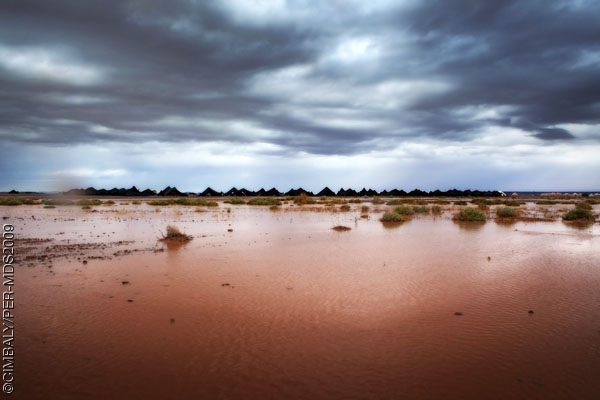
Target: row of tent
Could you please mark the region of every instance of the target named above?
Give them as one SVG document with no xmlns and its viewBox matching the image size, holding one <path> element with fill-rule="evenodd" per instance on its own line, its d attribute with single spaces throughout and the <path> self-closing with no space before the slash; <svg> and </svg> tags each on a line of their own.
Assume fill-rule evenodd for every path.
<svg viewBox="0 0 600 400">
<path fill-rule="evenodd" d="M 233 188 L 226 192 L 220 192 L 209 188 L 196 195 L 206 197 L 233 196 L 297 196 L 303 194 L 310 196 L 334 196 L 357 197 L 371 197 L 375 196 L 392 197 L 401 197 L 405 196 L 416 197 L 430 196 L 439 197 L 443 196 L 452 197 L 460 197 L 464 196 L 475 197 L 497 197 L 501 196 L 501 192 L 497 191 L 461 190 L 454 189 L 446 191 L 437 190 L 428 192 L 417 189 L 407 192 L 403 190 L 395 189 L 389 191 L 385 190 L 380 192 L 372 189 L 363 189 L 359 191 L 352 189 L 341 189 L 336 192 L 326 187 L 316 194 L 301 188 L 295 189 L 291 189 L 286 192 L 281 192 L 274 188 L 267 190 L 262 188 L 257 191 Z M 92 187 L 85 189 L 72 189 L 64 193 L 68 195 L 119 196 L 186 196 L 193 193 L 184 193 L 180 191 L 175 187 L 167 187 L 159 192 L 149 189 L 140 191 L 134 186 L 128 189 L 123 188 L 103 189 L 96 189 Z"/>
</svg>

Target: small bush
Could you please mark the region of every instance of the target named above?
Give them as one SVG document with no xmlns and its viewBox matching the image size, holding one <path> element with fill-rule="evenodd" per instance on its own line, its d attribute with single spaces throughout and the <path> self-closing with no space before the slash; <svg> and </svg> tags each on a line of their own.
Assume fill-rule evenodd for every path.
<svg viewBox="0 0 600 400">
<path fill-rule="evenodd" d="M 3 206 L 18 206 L 23 204 L 21 200 L 22 199 L 14 198 L 1 198 L 0 201 L 0 205 Z"/>
<path fill-rule="evenodd" d="M 462 201 L 454 201 L 453 203 L 454 205 L 465 206 L 468 204 L 466 203 L 468 202 L 460 200 Z"/>
<path fill-rule="evenodd" d="M 369 211 L 369 207 L 367 206 L 362 206 L 361 208 L 361 212 L 363 213 L 367 213 Z"/>
<path fill-rule="evenodd" d="M 399 206 L 394 209 L 394 213 L 401 215 L 412 215 L 414 214 L 414 210 L 410 207 L 405 205 L 400 205 L 402 206 Z"/>
<path fill-rule="evenodd" d="M 419 205 L 424 205 L 428 204 L 427 201 L 418 199 L 414 201 L 414 204 Z"/>
<path fill-rule="evenodd" d="M 349 200 L 349 203 L 359 203 L 363 202 L 359 199 L 353 199 Z"/>
<path fill-rule="evenodd" d="M 169 240 L 188 241 L 192 239 L 192 237 L 180 231 L 179 228 L 173 225 L 168 225 L 166 229 L 166 234 L 164 234 L 162 240 Z"/>
<path fill-rule="evenodd" d="M 184 198 L 178 198 L 176 199 L 169 199 L 153 200 L 146 203 L 152 206 L 165 206 L 172 205 L 177 204 L 175 205 L 190 206 L 202 206 L 215 207 L 219 205 L 213 201 L 208 201 L 204 199 Z"/>
<path fill-rule="evenodd" d="M 235 197 L 225 202 L 234 205 L 239 205 L 246 204 L 246 202 L 239 198 Z"/>
<path fill-rule="evenodd" d="M 445 200 L 437 200 L 436 199 L 435 204 L 442 205 L 449 205 L 450 203 L 449 201 Z"/>
<path fill-rule="evenodd" d="M 82 206 L 83 211 L 84 210 L 88 210 L 92 208 L 88 205 L 86 205 Z"/>
<path fill-rule="evenodd" d="M 63 199 L 57 198 L 59 199 L 51 199 L 43 200 L 43 204 L 51 206 L 63 205 L 68 206 L 76 204 L 72 201 L 67 199 Z"/>
<path fill-rule="evenodd" d="M 496 213 L 497 217 L 502 218 L 514 218 L 518 216 L 518 212 L 514 208 L 506 207 L 501 207 L 496 210 Z"/>
<path fill-rule="evenodd" d="M 378 197 L 373 197 L 372 202 L 372 204 L 379 205 L 379 204 L 383 204 L 384 202 L 383 200 Z"/>
<path fill-rule="evenodd" d="M 95 199 L 82 199 L 78 201 L 77 202 L 76 204 L 80 206 L 89 206 L 87 207 L 93 206 L 97 206 L 102 204 L 102 201 Z"/>
<path fill-rule="evenodd" d="M 513 200 L 508 200 L 504 202 L 504 205 L 510 207 L 518 207 L 524 204 L 524 203 Z"/>
<path fill-rule="evenodd" d="M 294 197 L 293 202 L 298 205 L 313 204 L 317 203 L 316 202 L 313 198 L 309 197 L 306 193 L 302 193 L 299 195 Z"/>
<path fill-rule="evenodd" d="M 585 202 L 586 201 L 582 202 L 578 202 L 576 205 L 577 210 L 578 209 L 585 210 L 592 210 L 592 206 L 589 202 Z"/>
<path fill-rule="evenodd" d="M 102 204 L 109 205 L 113 205 L 116 203 L 112 200 L 108 200 Z"/>
<path fill-rule="evenodd" d="M 438 214 L 442 212 L 441 206 L 437 205 L 435 205 L 431 207 L 432 214 L 433 213 Z"/>
<path fill-rule="evenodd" d="M 395 212 L 385 212 L 382 218 L 381 217 L 381 222 L 403 222 L 404 220 L 403 216 Z"/>
<path fill-rule="evenodd" d="M 348 211 L 352 208 L 349 205 L 345 204 L 343 205 L 341 205 L 340 208 L 341 211 Z"/>
<path fill-rule="evenodd" d="M 567 212 L 563 217 L 564 220 L 569 220 L 567 221 L 576 220 L 584 220 L 593 221 L 595 218 L 591 211 L 583 209 L 577 208 Z"/>
<path fill-rule="evenodd" d="M 277 199 L 269 198 L 263 198 L 257 197 L 259 198 L 254 198 L 247 202 L 248 205 L 271 206 L 280 206 L 281 202 Z"/>
<path fill-rule="evenodd" d="M 391 200 L 386 203 L 388 205 L 392 206 L 396 206 L 404 204 L 402 200 L 394 199 L 396 200 Z"/>
<path fill-rule="evenodd" d="M 413 206 L 413 208 L 412 208 L 415 213 L 429 213 L 430 210 L 429 207 L 425 206 Z"/>
<path fill-rule="evenodd" d="M 458 219 L 461 221 L 485 221 L 486 217 L 484 213 L 479 210 L 478 209 L 469 207 L 469 208 L 462 209 L 458 215 Z"/>
<path fill-rule="evenodd" d="M 135 205 L 140 205 L 141 203 L 142 202 L 135 200 L 137 201 L 132 201 L 132 204 Z"/>
</svg>

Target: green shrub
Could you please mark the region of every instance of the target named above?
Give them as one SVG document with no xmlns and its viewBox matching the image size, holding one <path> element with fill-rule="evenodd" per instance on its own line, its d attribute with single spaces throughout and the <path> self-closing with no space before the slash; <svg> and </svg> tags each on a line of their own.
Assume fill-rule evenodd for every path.
<svg viewBox="0 0 600 400">
<path fill-rule="evenodd" d="M 359 199 L 353 199 L 349 200 L 349 203 L 359 203 L 363 202 Z"/>
<path fill-rule="evenodd" d="M 385 212 L 382 218 L 381 217 L 381 222 L 403 222 L 404 220 L 403 216 L 395 212 Z"/>
<path fill-rule="evenodd" d="M 102 204 L 102 201 L 95 199 L 82 199 L 78 201 L 77 202 L 76 204 L 80 206 L 97 206 Z"/>
<path fill-rule="evenodd" d="M 590 203 L 586 202 L 579 202 L 576 204 L 576 208 L 578 209 L 585 210 L 592 210 L 592 206 Z"/>
<path fill-rule="evenodd" d="M 72 205 L 76 204 L 72 201 L 67 199 L 62 199 L 58 198 L 56 199 L 49 199 L 43 200 L 43 204 L 50 206 L 63 205 L 70 206 L 68 205 Z"/>
<path fill-rule="evenodd" d="M 394 213 L 402 215 L 410 215 L 414 214 L 414 210 L 410 207 L 406 205 L 403 205 L 399 206 L 394 209 Z"/>
<path fill-rule="evenodd" d="M 245 204 L 247 203 L 243 200 L 239 198 L 235 197 L 234 197 L 229 200 L 225 202 L 234 205 L 240 205 Z"/>
<path fill-rule="evenodd" d="M 310 197 L 305 193 L 301 193 L 300 195 L 294 197 L 293 202 L 298 205 L 312 204 L 316 204 L 316 200 Z"/>
<path fill-rule="evenodd" d="M 198 198 L 178 198 L 176 199 L 165 199 L 155 200 L 147 202 L 148 205 L 155 206 L 182 205 L 183 206 L 202 206 L 215 207 L 219 205 L 216 202 Z"/>
<path fill-rule="evenodd" d="M 504 203 L 505 206 L 514 207 L 518 207 L 524 204 L 525 203 L 513 200 L 506 200 Z"/>
<path fill-rule="evenodd" d="M 402 200 L 394 199 L 396 200 L 391 200 L 386 203 L 388 205 L 392 206 L 396 206 L 404 204 Z"/>
<path fill-rule="evenodd" d="M 414 201 L 414 204 L 419 205 L 426 205 L 427 203 L 427 201 L 418 199 Z"/>
<path fill-rule="evenodd" d="M 106 201 L 102 204 L 109 205 L 113 205 L 116 203 L 112 200 L 108 200 Z"/>
<path fill-rule="evenodd" d="M 369 207 L 367 206 L 362 206 L 361 208 L 361 212 L 363 213 L 367 213 L 369 211 Z"/>
<path fill-rule="evenodd" d="M 433 205 L 431 209 L 432 213 L 438 214 L 442 212 L 441 206 L 437 205 Z"/>
<path fill-rule="evenodd" d="M 458 215 L 458 219 L 461 221 L 485 221 L 486 217 L 484 213 L 479 210 L 475 208 L 468 207 L 460 211 Z"/>
<path fill-rule="evenodd" d="M 595 218 L 591 211 L 583 209 L 577 208 L 567 212 L 563 217 L 564 220 L 584 220 L 593 221 Z"/>
<path fill-rule="evenodd" d="M 425 206 L 413 206 L 413 208 L 412 208 L 415 213 L 429 213 L 430 210 L 429 207 Z"/>
<path fill-rule="evenodd" d="M 496 213 L 497 217 L 502 218 L 514 218 L 518 216 L 518 212 L 514 208 L 506 207 L 501 207 L 496 210 Z"/>
<path fill-rule="evenodd" d="M 271 206 L 280 206 L 281 202 L 277 199 L 271 198 L 264 198 L 256 197 L 258 198 L 254 198 L 247 202 L 248 205 Z"/>
<path fill-rule="evenodd" d="M 341 205 L 340 208 L 341 211 L 349 211 L 351 209 L 349 205 L 345 204 L 343 205 Z"/>
<path fill-rule="evenodd" d="M 467 205 L 467 202 L 465 201 L 460 200 L 462 201 L 454 201 L 453 204 L 456 205 L 464 206 Z"/>
<path fill-rule="evenodd" d="M 373 197 L 372 202 L 372 204 L 379 205 L 379 204 L 383 204 L 384 202 L 383 200 L 378 197 Z"/>
<path fill-rule="evenodd" d="M 449 205 L 450 203 L 449 201 L 445 200 L 437 200 L 436 199 L 435 204 L 442 205 Z"/>
<path fill-rule="evenodd" d="M 14 198 L 1 198 L 0 201 L 0 205 L 3 206 L 18 206 L 23 204 L 21 200 L 22 199 Z"/>
</svg>

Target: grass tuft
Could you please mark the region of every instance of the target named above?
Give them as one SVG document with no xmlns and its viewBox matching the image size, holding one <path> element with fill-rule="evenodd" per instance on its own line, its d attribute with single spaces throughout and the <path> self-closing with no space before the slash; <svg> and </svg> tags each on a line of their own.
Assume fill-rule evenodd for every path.
<svg viewBox="0 0 600 400">
<path fill-rule="evenodd" d="M 403 205 L 396 207 L 393 212 L 400 215 L 413 215 L 415 211 L 410 207 L 406 205 Z"/>
<path fill-rule="evenodd" d="M 496 210 L 496 213 L 497 217 L 502 218 L 514 218 L 518 216 L 518 211 L 513 208 L 507 207 L 501 207 Z"/>
<path fill-rule="evenodd" d="M 468 207 L 460 211 L 458 215 L 458 220 L 463 221 L 485 221 L 486 219 L 486 215 L 482 212 L 479 210 L 475 208 Z"/>
<path fill-rule="evenodd" d="M 280 206 L 281 202 L 277 199 L 271 198 L 264 198 L 256 197 L 258 198 L 254 198 L 247 202 L 248 205 L 269 206 Z"/>
<path fill-rule="evenodd" d="M 405 218 L 401 215 L 395 212 L 385 212 L 381 218 L 381 222 L 403 222 Z"/>
<path fill-rule="evenodd" d="M 568 221 L 581 220 L 592 221 L 596 218 L 595 217 L 590 210 L 580 209 L 581 208 L 577 208 L 567 212 L 563 217 L 563 219 Z"/>
</svg>

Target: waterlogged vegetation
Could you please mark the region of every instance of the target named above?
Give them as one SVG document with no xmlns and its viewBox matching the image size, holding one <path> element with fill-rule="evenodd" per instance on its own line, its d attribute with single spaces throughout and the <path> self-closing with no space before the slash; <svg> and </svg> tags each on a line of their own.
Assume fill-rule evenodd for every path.
<svg viewBox="0 0 600 400">
<path fill-rule="evenodd" d="M 509 207 L 501 207 L 496 210 L 496 214 L 498 218 L 516 218 L 518 215 L 518 211 L 513 208 Z"/>
<path fill-rule="evenodd" d="M 393 212 L 400 215 L 413 215 L 415 211 L 410 207 L 406 205 L 401 205 L 397 207 L 396 207 Z"/>
<path fill-rule="evenodd" d="M 429 213 L 430 210 L 429 207 L 425 206 L 415 206 L 412 208 L 415 213 Z"/>
<path fill-rule="evenodd" d="M 432 213 L 436 214 L 440 214 L 442 210 L 441 206 L 437 205 L 433 205 L 431 208 Z"/>
<path fill-rule="evenodd" d="M 591 221 L 595 220 L 595 217 L 590 210 L 580 208 L 576 208 L 567 212 L 563 217 L 564 220 L 571 221 L 579 220 L 584 221 Z"/>
<path fill-rule="evenodd" d="M 466 208 L 465 208 L 460 211 L 457 217 L 459 221 L 466 221 L 477 222 L 484 221 L 486 220 L 486 216 L 483 212 L 478 209 L 470 207 Z"/>
<path fill-rule="evenodd" d="M 248 205 L 267 206 L 280 206 L 282 202 L 278 199 L 272 198 L 266 198 L 256 197 L 258 198 L 254 198 L 247 202 Z"/>
<path fill-rule="evenodd" d="M 0 206 L 12 206 L 27 205 L 38 204 L 37 200 L 36 199 L 26 198 L 0 198 Z"/>
<path fill-rule="evenodd" d="M 460 200 L 462 201 L 454 201 L 453 204 L 455 205 L 462 206 L 466 206 L 468 202 Z"/>
<path fill-rule="evenodd" d="M 176 199 L 164 199 L 148 201 L 147 204 L 153 206 L 167 206 L 171 205 L 194 206 L 200 206 L 215 207 L 219 205 L 213 201 L 208 201 L 204 199 L 194 198 L 178 198 Z"/>
<path fill-rule="evenodd" d="M 381 217 L 381 222 L 403 222 L 405 218 L 401 215 L 395 212 L 384 212 L 382 219 Z"/>
<path fill-rule="evenodd" d="M 242 205 L 247 203 L 243 200 L 237 197 L 234 197 L 229 200 L 227 200 L 224 202 L 230 204 L 235 205 Z"/>
</svg>

